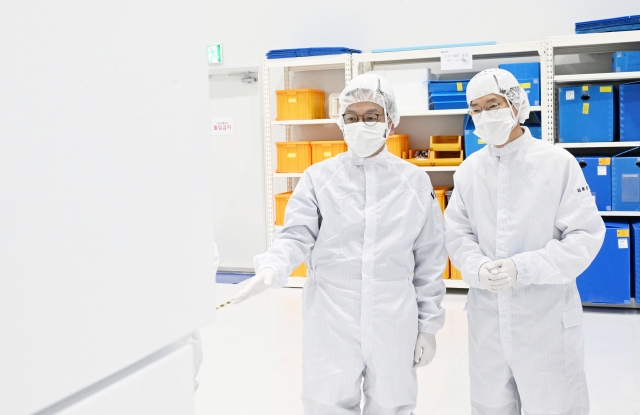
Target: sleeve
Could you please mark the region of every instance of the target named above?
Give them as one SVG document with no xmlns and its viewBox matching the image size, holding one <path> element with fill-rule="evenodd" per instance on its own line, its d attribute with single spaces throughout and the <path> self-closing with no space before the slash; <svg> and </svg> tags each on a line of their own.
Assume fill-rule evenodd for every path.
<svg viewBox="0 0 640 415">
<path fill-rule="evenodd" d="M 296 187 L 286 207 L 284 227 L 276 233 L 272 247 L 264 253 L 254 257 L 255 272 L 259 272 L 265 268 L 272 268 L 276 273 L 277 277 L 273 284 L 273 288 L 281 288 L 286 284 L 293 269 L 306 260 L 314 245 L 319 231 L 321 217 L 312 181 L 308 173 L 305 173 Z"/>
<path fill-rule="evenodd" d="M 415 265 L 413 283 L 417 296 L 417 302 L 419 313 L 419 331 L 431 334 L 435 334 L 443 327 L 445 319 L 445 311 L 442 307 L 441 303 L 446 292 L 446 288 L 442 279 L 442 274 L 446 267 L 447 256 L 444 246 L 444 223 L 439 205 L 432 191 L 429 198 L 432 202 L 427 204 L 426 218 L 421 231 L 414 244 L 413 251 Z"/>
<path fill-rule="evenodd" d="M 458 183 L 454 174 L 454 190 L 445 213 L 446 232 L 445 239 L 446 248 L 454 266 L 459 269 L 462 275 L 462 278 L 471 288 L 486 289 L 481 283 L 479 277 L 479 271 L 481 266 L 485 263 L 491 261 L 480 248 L 478 238 L 471 226 L 464 200 L 460 191 L 463 188 Z"/>
<path fill-rule="evenodd" d="M 554 239 L 549 242 L 541 249 L 517 254 L 512 257 L 517 269 L 517 282 L 524 285 L 535 284 L 564 284 L 575 280 L 591 263 L 599 251 L 604 240 L 605 232 L 605 227 L 580 167 L 576 160 L 570 160 L 566 169 L 563 191 L 554 226 L 560 233 L 559 239 Z"/>
</svg>

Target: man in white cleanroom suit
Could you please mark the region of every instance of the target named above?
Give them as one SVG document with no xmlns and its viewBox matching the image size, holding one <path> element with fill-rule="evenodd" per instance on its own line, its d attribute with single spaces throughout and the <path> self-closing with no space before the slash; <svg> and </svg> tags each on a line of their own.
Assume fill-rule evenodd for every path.
<svg viewBox="0 0 640 415">
<path fill-rule="evenodd" d="M 283 229 L 276 234 L 272 248 L 255 258 L 256 277 L 233 300 L 237 303 L 269 287 L 282 287 L 293 269 L 305 260 L 308 268 L 308 278 L 302 294 L 303 332 L 303 405 L 305 415 L 343 415 L 360 414 L 361 385 L 365 396 L 364 413 L 370 415 L 412 414 L 417 398 L 416 367 L 428 364 L 435 355 L 435 335 L 444 323 L 444 311 L 440 304 L 446 290 L 441 277 L 447 259 L 444 244 L 444 222 L 428 176 L 425 172 L 388 152 L 385 145 L 386 137 L 392 134 L 400 119 L 390 84 L 378 75 L 364 74 L 353 79 L 340 95 L 340 125 L 350 151 L 309 167 L 303 175 L 288 203 Z"/>
<path fill-rule="evenodd" d="M 585 378 L 581 302 L 575 280 L 590 264 L 598 252 L 604 239 L 605 228 L 581 169 L 573 156 L 554 145 L 533 138 L 527 128 L 520 125 L 530 115 L 527 95 L 510 72 L 499 69 L 491 69 L 479 73 L 468 84 L 466 95 L 478 136 L 489 144 L 465 160 L 454 175 L 455 189 L 445 214 L 447 249 L 453 263 L 462 273 L 463 278 L 471 287 L 468 294 L 469 356 L 472 415 L 520 415 L 522 408 L 527 415 L 585 415 L 590 411 Z"/>
</svg>

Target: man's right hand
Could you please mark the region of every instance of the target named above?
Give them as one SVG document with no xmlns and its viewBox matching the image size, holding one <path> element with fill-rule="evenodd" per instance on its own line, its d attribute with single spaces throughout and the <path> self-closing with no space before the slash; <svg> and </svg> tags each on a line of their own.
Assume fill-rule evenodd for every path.
<svg viewBox="0 0 640 415">
<path fill-rule="evenodd" d="M 484 264 L 480 267 L 479 274 L 479 278 L 484 288 L 495 293 L 501 289 L 509 287 L 511 284 L 511 278 L 505 273 L 499 273 L 499 268 L 494 265 L 495 260 L 494 262 L 488 262 Z"/>
<path fill-rule="evenodd" d="M 238 304 L 255 295 L 262 293 L 272 286 L 276 276 L 276 272 L 270 268 L 265 268 L 253 277 L 249 279 L 247 286 L 242 289 L 234 298 L 232 304 Z"/>
</svg>

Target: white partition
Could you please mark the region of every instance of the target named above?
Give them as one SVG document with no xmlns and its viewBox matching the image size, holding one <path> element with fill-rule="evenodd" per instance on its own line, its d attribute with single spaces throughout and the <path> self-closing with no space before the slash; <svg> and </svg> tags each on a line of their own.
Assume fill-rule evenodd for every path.
<svg viewBox="0 0 640 415">
<path fill-rule="evenodd" d="M 0 15 L 0 255 L 0 414 L 28 414 L 40 411 L 170 345 L 213 319 L 216 301 L 213 295 L 217 259 L 213 233 L 213 188 L 207 65 L 207 2 L 203 0 L 64 2 L 5 0 Z"/>
</svg>

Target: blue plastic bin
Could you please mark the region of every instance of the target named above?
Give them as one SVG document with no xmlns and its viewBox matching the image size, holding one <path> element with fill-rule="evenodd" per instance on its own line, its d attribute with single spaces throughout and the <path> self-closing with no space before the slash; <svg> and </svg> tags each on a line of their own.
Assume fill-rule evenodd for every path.
<svg viewBox="0 0 640 415">
<path fill-rule="evenodd" d="M 444 93 L 430 93 L 430 101 L 435 103 L 436 102 L 464 101 L 466 105 L 466 92 L 448 92 Z"/>
<path fill-rule="evenodd" d="M 468 108 L 466 100 L 462 101 L 458 101 L 438 102 L 433 102 L 432 105 L 432 109 L 435 110 L 441 110 L 462 109 L 466 109 Z"/>
<path fill-rule="evenodd" d="M 466 90 L 469 80 L 450 80 L 446 81 L 434 80 L 424 81 L 429 84 L 429 93 L 454 92 L 466 92 Z"/>
<path fill-rule="evenodd" d="M 526 92 L 528 96 L 530 106 L 541 106 L 541 100 L 540 83 L 539 79 L 525 78 L 523 79 L 518 79 L 519 84 Z"/>
<path fill-rule="evenodd" d="M 612 84 L 591 85 L 559 87 L 559 141 L 564 143 L 583 142 L 610 142 L 614 140 L 614 92 Z"/>
<path fill-rule="evenodd" d="M 612 68 L 613 72 L 629 72 L 640 71 L 640 51 L 621 51 L 613 53 L 612 64 Z"/>
<path fill-rule="evenodd" d="M 640 157 L 620 157 L 614 156 L 612 159 L 612 211 L 640 211 Z"/>
<path fill-rule="evenodd" d="M 575 157 L 582 168 L 582 171 L 594 197 L 599 211 L 612 211 L 612 188 L 611 161 L 611 157 L 597 157 L 591 156 L 589 157 Z"/>
<path fill-rule="evenodd" d="M 630 304 L 631 292 L 631 269 L 630 225 L 626 223 L 613 221 L 605 221 L 606 229 L 605 240 L 597 256 L 591 264 L 576 280 L 581 299 L 584 302 L 611 304 Z"/>
<path fill-rule="evenodd" d="M 515 76 L 517 80 L 526 79 L 540 79 L 540 62 L 525 62 L 523 63 L 516 63 L 500 64 L 499 67 L 501 69 L 507 70 Z"/>
<path fill-rule="evenodd" d="M 619 90 L 619 115 L 620 137 L 620 141 L 640 141 L 640 82 L 634 82 L 620 85 Z"/>
<path fill-rule="evenodd" d="M 464 121 L 464 141 L 465 157 L 468 158 L 472 154 L 478 151 L 487 145 L 486 143 L 474 134 L 475 125 L 471 116 L 466 114 Z"/>
<path fill-rule="evenodd" d="M 635 221 L 631 224 L 632 238 L 632 247 L 631 245 L 633 258 L 631 263 L 632 267 L 632 276 L 635 281 L 635 290 L 631 292 L 636 294 L 634 296 L 637 304 L 640 303 L 640 221 Z"/>
<path fill-rule="evenodd" d="M 529 130 L 531 134 L 534 138 L 541 139 L 542 137 L 542 129 L 540 119 L 539 112 L 531 112 L 528 120 L 524 124 Z"/>
<path fill-rule="evenodd" d="M 514 75 L 523 89 L 527 92 L 529 100 L 531 106 L 541 106 L 540 62 L 526 62 L 524 63 L 512 63 L 499 65 L 500 68 L 508 71 Z"/>
</svg>

